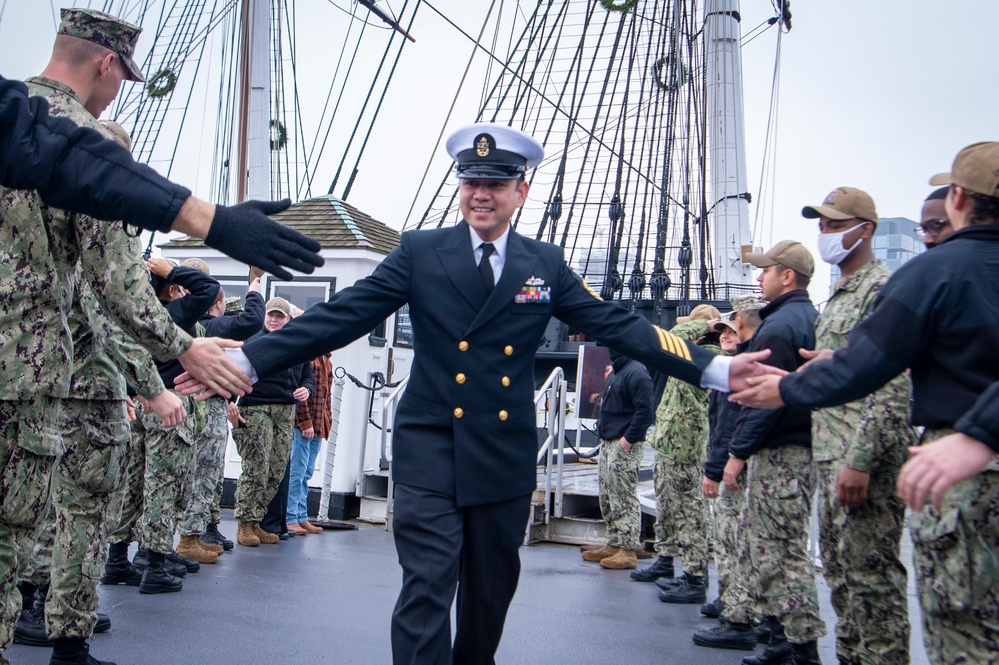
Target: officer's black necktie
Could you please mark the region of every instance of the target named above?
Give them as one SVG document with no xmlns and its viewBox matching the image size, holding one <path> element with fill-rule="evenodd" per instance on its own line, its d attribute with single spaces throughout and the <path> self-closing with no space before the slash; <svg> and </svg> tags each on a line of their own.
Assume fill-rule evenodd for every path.
<svg viewBox="0 0 999 665">
<path fill-rule="evenodd" d="M 491 294 L 494 287 L 494 275 L 489 258 L 495 250 L 494 244 L 488 243 L 484 243 L 480 245 L 482 252 L 482 257 L 478 267 L 481 278 L 487 294 Z"/>
</svg>

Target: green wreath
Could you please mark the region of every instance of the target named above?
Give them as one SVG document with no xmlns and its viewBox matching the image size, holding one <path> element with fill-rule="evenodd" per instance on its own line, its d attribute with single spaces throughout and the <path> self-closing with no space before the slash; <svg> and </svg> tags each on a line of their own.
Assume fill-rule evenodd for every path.
<svg viewBox="0 0 999 665">
<path fill-rule="evenodd" d="M 678 66 L 677 81 L 675 84 L 668 81 L 664 80 L 663 73 L 669 63 L 670 65 L 673 59 L 669 56 L 663 56 L 656 61 L 654 65 L 655 80 L 658 87 L 663 90 L 672 91 L 686 84 L 688 72 L 681 58 Z"/>
<path fill-rule="evenodd" d="M 169 69 L 162 69 L 149 79 L 146 88 L 149 97 L 160 98 L 165 96 L 174 90 L 177 79 L 177 75 Z"/>
<path fill-rule="evenodd" d="M 281 121 L 274 119 L 272 119 L 269 124 L 271 130 L 276 129 L 277 133 L 276 138 L 271 138 L 270 145 L 272 151 L 278 151 L 284 148 L 287 142 L 287 130 Z"/>
<path fill-rule="evenodd" d="M 613 0 L 600 0 L 601 4 L 609 11 L 618 11 L 624 13 L 628 12 L 638 4 L 638 0 L 623 0 L 620 2 L 616 2 Z"/>
</svg>

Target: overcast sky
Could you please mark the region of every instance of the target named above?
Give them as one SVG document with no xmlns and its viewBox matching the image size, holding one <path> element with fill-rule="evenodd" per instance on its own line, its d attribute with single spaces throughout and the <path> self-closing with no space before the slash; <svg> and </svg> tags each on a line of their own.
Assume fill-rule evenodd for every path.
<svg viewBox="0 0 999 665">
<path fill-rule="evenodd" d="M 947 170 L 960 147 L 981 140 L 999 140 L 996 130 L 997 88 L 999 1 L 939 0 L 792 0 L 793 29 L 783 37 L 779 115 L 774 160 L 776 176 L 758 200 L 776 37 L 773 30 L 744 48 L 747 154 L 753 217 L 761 216 L 754 244 L 768 246 L 784 238 L 797 238 L 815 251 L 815 222 L 799 217 L 802 205 L 819 203 L 837 185 L 858 186 L 872 194 L 882 217 L 902 216 L 917 219 L 922 200 L 931 189 L 926 180 L 936 172 Z M 0 0 L 0 74 L 20 79 L 40 72 L 48 58 L 59 7 L 69 5 L 103 7 L 103 2 L 54 3 L 44 0 Z M 434 13 L 423 8 L 413 29 L 418 41 L 406 48 L 405 57 L 419 63 L 412 70 L 445 78 L 459 76 L 469 53 L 469 43 Z M 383 123 L 398 129 L 390 141 L 432 147 L 454 88 L 448 85 L 449 94 L 407 97 L 408 103 L 394 103 Z M 394 183 L 394 173 L 351 194 L 351 204 L 400 229 L 414 195 L 418 182 Z M 298 0 L 299 15 L 317 11 L 319 21 L 303 21 L 299 60 L 322 64 L 331 60 L 328 25 L 347 17 L 325 0 Z M 469 33 L 477 34 L 489 3 L 484 0 L 431 0 L 433 4 Z M 774 12 L 769 0 L 742 0 L 745 31 Z M 203 173 L 207 163 L 172 175 L 206 197 Z M 825 300 L 829 270 L 820 267 L 812 294 L 815 301 Z M 450 128 L 470 122 L 476 104 L 468 103 L 452 119 Z M 400 10 L 403 0 L 391 0 L 390 7 Z M 427 118 L 434 124 L 426 130 L 419 126 Z M 448 161 L 441 147 L 436 159 Z M 418 181 L 424 163 L 411 178 Z M 346 8 L 349 0 L 332 0 Z"/>
</svg>

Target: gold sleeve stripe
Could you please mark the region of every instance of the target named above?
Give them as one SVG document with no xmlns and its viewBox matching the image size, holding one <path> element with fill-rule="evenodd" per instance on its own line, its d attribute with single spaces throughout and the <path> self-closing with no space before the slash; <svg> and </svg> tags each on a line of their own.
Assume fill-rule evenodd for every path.
<svg viewBox="0 0 999 665">
<path fill-rule="evenodd" d="M 678 337 L 655 326 L 655 329 L 660 338 L 660 344 L 663 349 L 688 361 L 691 361 L 691 356 L 689 350 L 683 340 Z"/>
</svg>

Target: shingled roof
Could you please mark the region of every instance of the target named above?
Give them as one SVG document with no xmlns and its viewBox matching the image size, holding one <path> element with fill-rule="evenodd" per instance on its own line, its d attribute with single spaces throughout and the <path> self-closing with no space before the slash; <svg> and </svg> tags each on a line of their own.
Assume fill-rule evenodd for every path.
<svg viewBox="0 0 999 665">
<path fill-rule="evenodd" d="M 334 196 L 328 195 L 300 202 L 273 217 L 276 221 L 295 229 L 319 241 L 324 248 L 360 248 L 369 249 L 387 255 L 399 244 L 401 234 Z M 199 239 L 187 237 L 162 244 L 161 248 L 176 248 L 201 247 L 205 244 Z"/>
</svg>

